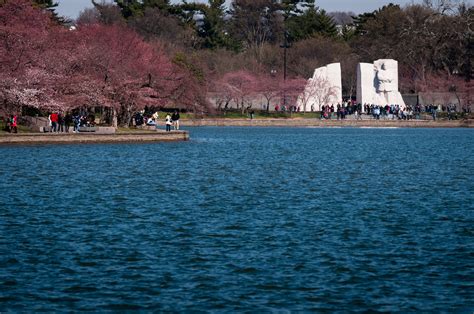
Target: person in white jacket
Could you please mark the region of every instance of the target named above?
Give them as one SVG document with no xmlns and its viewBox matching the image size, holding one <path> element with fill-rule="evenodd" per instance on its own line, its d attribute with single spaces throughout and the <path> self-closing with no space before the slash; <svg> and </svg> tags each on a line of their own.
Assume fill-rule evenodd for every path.
<svg viewBox="0 0 474 314">
<path fill-rule="evenodd" d="M 167 132 L 171 131 L 172 120 L 170 115 L 168 113 L 165 118 L 166 130 Z"/>
</svg>

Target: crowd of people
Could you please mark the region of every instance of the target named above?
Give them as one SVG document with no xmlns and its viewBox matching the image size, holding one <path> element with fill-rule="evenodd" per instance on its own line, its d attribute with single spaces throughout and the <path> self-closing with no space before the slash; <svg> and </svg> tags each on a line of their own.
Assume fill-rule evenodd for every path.
<svg viewBox="0 0 474 314">
<path fill-rule="evenodd" d="M 345 119 L 349 115 L 355 115 L 356 120 L 362 119 L 362 114 L 364 113 L 377 120 L 382 119 L 403 120 L 420 119 L 422 113 L 430 114 L 434 121 L 437 119 L 438 112 L 443 112 L 447 113 L 448 120 L 458 119 L 458 110 L 456 104 L 449 104 L 441 106 L 431 104 L 429 105 L 419 105 L 403 107 L 397 104 L 387 105 L 383 106 L 371 104 L 359 104 L 348 102 L 335 105 L 323 105 L 321 109 L 321 119 L 331 119 L 335 117 L 339 120 Z M 470 113 L 470 106 L 464 106 L 462 112 L 466 113 Z"/>
</svg>

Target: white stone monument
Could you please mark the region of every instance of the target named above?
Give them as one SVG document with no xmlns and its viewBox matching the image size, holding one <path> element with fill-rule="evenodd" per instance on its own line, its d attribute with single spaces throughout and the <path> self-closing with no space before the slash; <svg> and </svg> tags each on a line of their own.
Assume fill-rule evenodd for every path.
<svg viewBox="0 0 474 314">
<path fill-rule="evenodd" d="M 398 61 L 391 59 L 381 59 L 376 61 L 372 64 L 368 63 L 359 63 L 357 70 L 357 102 L 363 105 L 366 104 L 372 104 L 381 106 L 390 105 L 398 105 L 403 108 L 405 108 L 405 104 L 401 95 L 398 89 Z"/>
<path fill-rule="evenodd" d="M 340 63 L 333 63 L 326 66 L 315 69 L 313 77 L 309 79 L 304 91 L 298 98 L 297 105 L 302 111 L 310 111 L 312 106 L 315 111 L 319 111 L 323 105 L 334 105 L 334 107 L 342 102 L 342 90 L 341 67 Z"/>
</svg>

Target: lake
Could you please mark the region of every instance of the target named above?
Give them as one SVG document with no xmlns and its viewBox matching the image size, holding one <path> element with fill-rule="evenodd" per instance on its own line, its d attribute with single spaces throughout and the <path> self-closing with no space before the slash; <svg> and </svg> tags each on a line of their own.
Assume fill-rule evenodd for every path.
<svg viewBox="0 0 474 314">
<path fill-rule="evenodd" d="M 174 143 L 17 146 L 0 146 L 0 311 L 151 311 L 266 312 L 309 311 L 474 312 L 474 129 L 378 129 L 260 128 L 206 127 L 190 129 L 191 141 Z"/>
</svg>

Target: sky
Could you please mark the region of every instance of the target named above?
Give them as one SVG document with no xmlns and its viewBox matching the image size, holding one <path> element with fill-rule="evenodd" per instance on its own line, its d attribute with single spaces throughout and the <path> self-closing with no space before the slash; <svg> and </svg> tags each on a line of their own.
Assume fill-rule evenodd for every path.
<svg viewBox="0 0 474 314">
<path fill-rule="evenodd" d="M 413 3 L 421 3 L 421 0 L 316 0 L 316 5 L 328 12 L 335 11 L 351 11 L 357 14 L 367 12 L 371 12 L 391 2 L 402 6 Z M 91 0 L 55 0 L 59 5 L 57 9 L 59 14 L 70 18 L 75 19 L 84 8 L 92 7 Z M 208 2 L 202 0 L 199 2 Z"/>
</svg>

